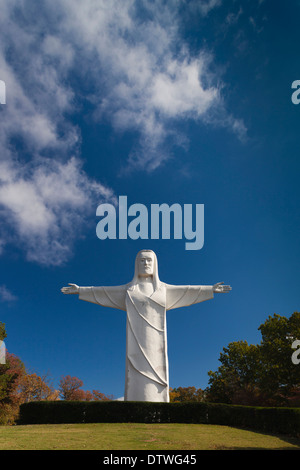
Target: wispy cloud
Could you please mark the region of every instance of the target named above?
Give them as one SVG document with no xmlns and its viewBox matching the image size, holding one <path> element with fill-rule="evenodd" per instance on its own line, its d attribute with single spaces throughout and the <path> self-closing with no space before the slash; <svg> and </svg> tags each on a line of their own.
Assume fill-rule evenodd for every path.
<svg viewBox="0 0 300 470">
<path fill-rule="evenodd" d="M 9 291 L 5 285 L 0 285 L 0 301 L 3 302 L 12 302 L 17 300 L 17 297 Z"/>
<path fill-rule="evenodd" d="M 213 70 L 213 56 L 205 50 L 195 55 L 181 39 L 179 31 L 179 10 L 185 8 L 191 12 L 197 12 L 204 17 L 221 4 L 220 0 L 179 1 L 147 0 L 46 0 L 42 2 L 31 0 L 0 0 L 0 62 L 1 78 L 7 85 L 7 104 L 0 109 L 1 122 L 0 133 L 0 207 L 3 224 L 0 233 L 0 249 L 5 250 L 4 241 L 17 243 L 24 248 L 28 259 L 45 264 L 60 264 L 70 257 L 73 242 L 89 211 L 103 200 L 113 198 L 113 191 L 88 177 L 83 170 L 81 159 L 81 135 L 73 117 L 87 103 L 95 121 L 108 120 L 117 132 L 130 132 L 136 134 L 136 144 L 127 158 L 126 166 L 152 171 L 169 158 L 168 145 L 186 145 L 188 139 L 179 132 L 179 123 L 188 119 L 226 126 L 239 136 L 245 131 L 243 123 L 230 116 L 222 103 L 220 80 L 215 80 Z"/>
<path fill-rule="evenodd" d="M 82 70 L 88 70 L 89 77 L 93 82 L 94 93 L 87 97 L 94 105 L 96 119 L 109 119 L 117 132 L 135 131 L 137 136 L 136 144 L 129 156 L 128 161 L 131 166 L 149 170 L 159 167 L 169 156 L 166 143 L 176 145 L 186 144 L 186 138 L 179 130 L 179 123 L 183 120 L 188 120 L 210 122 L 215 115 L 219 124 L 228 127 L 232 132 L 236 132 L 236 126 L 231 126 L 221 98 L 222 84 L 219 76 L 213 72 L 213 55 L 207 51 L 201 50 L 196 54 L 191 52 L 180 34 L 180 12 L 183 8 L 192 15 L 197 13 L 204 16 L 222 3 L 218 0 L 202 1 L 184 1 L 174 0 L 166 2 L 159 0 L 151 1 L 113 0 L 108 8 L 106 2 L 89 0 L 83 3 L 76 0 L 65 0 L 64 5 L 65 20 L 63 29 L 60 33 L 63 41 L 70 43 L 70 37 L 74 48 L 85 51 L 81 61 Z"/>
<path fill-rule="evenodd" d="M 72 42 L 74 48 L 85 51 L 80 61 L 82 69 L 88 71 L 89 79 L 93 81 L 94 92 L 87 97 L 94 105 L 96 119 L 109 118 L 116 132 L 135 131 L 137 135 L 137 144 L 129 156 L 130 165 L 149 170 L 157 168 L 167 157 L 165 146 L 166 139 L 170 138 L 176 145 L 184 139 L 174 131 L 174 123 L 178 123 L 181 119 L 201 119 L 213 106 L 217 106 L 219 93 L 218 88 L 211 83 L 211 76 L 208 70 L 211 59 L 208 53 L 201 52 L 195 57 L 191 55 L 186 45 L 181 41 L 178 29 L 178 10 L 180 2 L 145 1 L 135 2 L 131 0 L 111 1 L 108 9 L 106 2 L 100 1 L 96 2 L 92 1 L 81 2 L 66 0 L 64 4 L 65 21 L 63 29 L 60 33 L 63 42 Z M 198 8 L 202 7 L 204 14 L 220 2 L 198 2 Z M 195 8 L 195 3 L 186 3 L 188 8 Z"/>
<path fill-rule="evenodd" d="M 185 0 L 184 3 L 190 7 L 192 9 L 193 13 L 198 11 L 199 12 L 204 16 L 208 15 L 210 11 L 214 9 L 215 8 L 220 6 L 222 2 L 222 0 L 201 0 L 203 1 L 195 0 Z"/>
<path fill-rule="evenodd" d="M 24 248 L 28 260 L 48 265 L 59 265 L 65 262 L 72 253 L 74 239 L 78 238 L 82 233 L 82 229 L 93 209 L 100 202 L 107 200 L 114 201 L 113 191 L 95 181 L 90 180 L 80 167 L 81 163 L 78 159 L 72 158 L 64 163 L 54 159 L 43 158 L 42 162 L 36 162 L 25 165 L 9 165 L 4 161 L 0 167 L 1 180 L 0 193 L 0 202 L 3 207 L 1 215 L 9 230 L 2 229 L 6 240 Z"/>
<path fill-rule="evenodd" d="M 91 180 L 83 170 L 80 155 L 81 136 L 79 130 L 69 117 L 76 109 L 74 92 L 67 79 L 73 59 L 74 51 L 72 47 L 62 43 L 55 30 L 54 16 L 50 17 L 52 24 L 47 25 L 46 10 L 40 9 L 34 1 L 15 2 L 1 2 L 0 34 L 2 39 L 0 49 L 0 63 L 1 77 L 7 85 L 7 104 L 1 108 L 0 145 L 0 211 L 1 215 L 0 238 L 0 250 L 5 253 L 5 245 L 11 243 L 25 251 L 28 260 L 47 265 L 58 265 L 64 263 L 71 256 L 75 239 L 80 235 L 88 216 L 99 203 L 114 198 L 113 191 L 98 182 Z"/>
</svg>

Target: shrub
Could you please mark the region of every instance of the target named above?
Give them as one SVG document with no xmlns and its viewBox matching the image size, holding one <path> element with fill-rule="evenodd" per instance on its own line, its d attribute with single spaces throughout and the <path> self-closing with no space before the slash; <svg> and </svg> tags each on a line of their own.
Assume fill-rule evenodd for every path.
<svg viewBox="0 0 300 470">
<path fill-rule="evenodd" d="M 18 424 L 50 424 L 69 423 L 114 422 L 123 423 L 127 422 L 146 423 L 175 423 L 214 424 L 245 428 L 261 431 L 295 435 L 300 434 L 300 409 L 294 408 L 268 408 L 221 404 L 192 402 L 180 403 L 124 402 L 113 401 L 109 402 L 93 401 L 44 401 L 25 403 L 20 406 L 20 413 Z"/>
<path fill-rule="evenodd" d="M 15 424 L 15 423 L 18 418 L 19 408 L 18 404 L 0 403 L 0 425 L 11 425 Z"/>
</svg>

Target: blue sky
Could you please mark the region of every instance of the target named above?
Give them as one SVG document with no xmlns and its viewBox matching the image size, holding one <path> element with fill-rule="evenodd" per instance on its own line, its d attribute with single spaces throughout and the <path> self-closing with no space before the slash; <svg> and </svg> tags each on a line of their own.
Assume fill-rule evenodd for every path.
<svg viewBox="0 0 300 470">
<path fill-rule="evenodd" d="M 274 0 L 230 1 L 94 0 L 46 0 L 39 6 L 32 0 L 1 0 L 0 5 L 0 79 L 6 83 L 6 104 L 0 106 L 0 320 L 6 324 L 8 350 L 21 358 L 28 369 L 42 375 L 48 373 L 56 388 L 61 375 L 78 376 L 84 383 L 83 389 L 94 389 L 120 397 L 124 393 L 126 315 L 122 312 L 79 301 L 77 297 L 61 295 L 60 288 L 70 282 L 82 285 L 119 285 L 132 280 L 135 254 L 142 248 L 154 249 L 158 257 L 160 279 L 171 284 L 212 284 L 222 281 L 232 286 L 232 292 L 195 306 L 170 311 L 167 315 L 170 386 L 207 387 L 209 370 L 217 370 L 220 351 L 230 342 L 244 340 L 256 344 L 260 342 L 259 325 L 274 312 L 288 317 L 299 308 L 299 230 L 300 226 L 299 139 L 300 108 L 291 101 L 292 81 L 300 79 L 298 42 L 300 2 L 292 0 L 286 4 Z M 102 202 L 114 203 L 120 195 L 127 195 L 128 204 L 205 204 L 205 246 L 199 251 L 185 251 L 184 240 L 99 240 L 96 235 L 96 209 Z"/>
</svg>

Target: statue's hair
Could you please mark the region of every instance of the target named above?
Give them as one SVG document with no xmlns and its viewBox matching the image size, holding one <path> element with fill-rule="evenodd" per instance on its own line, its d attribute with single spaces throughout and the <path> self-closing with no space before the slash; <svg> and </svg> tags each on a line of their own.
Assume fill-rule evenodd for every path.
<svg viewBox="0 0 300 470">
<path fill-rule="evenodd" d="M 138 252 L 135 259 L 135 268 L 134 275 L 133 279 L 130 284 L 130 288 L 133 289 L 138 283 L 138 275 L 139 271 L 138 262 L 139 257 L 142 252 L 149 252 L 153 254 L 154 263 L 153 268 L 153 283 L 154 291 L 156 291 L 160 286 L 160 282 L 158 274 L 158 263 L 156 254 L 151 250 L 147 249 L 143 249 Z"/>
</svg>

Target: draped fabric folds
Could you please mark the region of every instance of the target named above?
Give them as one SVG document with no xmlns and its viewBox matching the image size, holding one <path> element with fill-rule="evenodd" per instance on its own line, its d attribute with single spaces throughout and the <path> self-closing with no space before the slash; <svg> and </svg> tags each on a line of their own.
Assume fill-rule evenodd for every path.
<svg viewBox="0 0 300 470">
<path fill-rule="evenodd" d="M 150 297 L 140 291 L 138 284 L 133 285 L 132 283 L 120 286 L 102 287 L 79 287 L 79 299 L 105 306 L 127 311 L 126 354 L 125 400 L 134 401 L 169 402 L 169 374 L 167 344 L 166 310 L 187 306 L 213 298 L 213 286 L 176 286 L 161 282 Z"/>
</svg>

